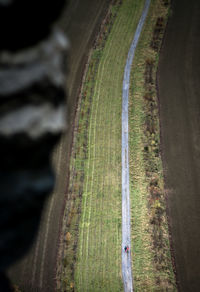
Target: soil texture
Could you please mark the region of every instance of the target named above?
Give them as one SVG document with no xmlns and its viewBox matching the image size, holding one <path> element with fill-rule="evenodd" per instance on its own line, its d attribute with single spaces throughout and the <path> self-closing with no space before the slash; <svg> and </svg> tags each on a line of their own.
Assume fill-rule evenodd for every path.
<svg viewBox="0 0 200 292">
<path fill-rule="evenodd" d="M 110 1 L 106 0 L 86 0 L 82 1 L 78 0 L 70 0 L 60 20 L 59 25 L 63 31 L 67 34 L 71 44 L 68 62 L 68 77 L 66 81 L 68 92 L 67 102 L 68 108 L 68 122 L 69 124 L 67 133 L 63 136 L 59 144 L 55 150 L 52 158 L 57 178 L 55 190 L 46 203 L 42 216 L 41 222 L 37 237 L 31 249 L 24 259 L 16 263 L 9 271 L 9 275 L 13 283 L 19 287 L 22 291 L 26 292 L 37 291 L 47 292 L 55 291 L 56 287 L 56 265 L 59 241 L 59 235 L 62 221 L 68 177 L 68 172 L 70 152 L 72 138 L 75 109 L 79 93 L 80 88 L 85 65 L 90 50 L 94 42 L 96 35 L 100 29 L 100 25 L 106 13 Z"/>
<path fill-rule="evenodd" d="M 168 213 L 172 237 L 172 246 L 174 253 L 178 285 L 180 291 L 185 292 L 192 292 L 199 291 L 200 283 L 200 93 L 200 2 L 195 0 L 174 0 L 172 4 L 172 12 L 169 18 L 169 21 L 161 54 L 158 75 L 158 84 L 160 104 L 162 155 L 164 165 L 165 181 L 165 185 L 167 192 Z"/>
</svg>

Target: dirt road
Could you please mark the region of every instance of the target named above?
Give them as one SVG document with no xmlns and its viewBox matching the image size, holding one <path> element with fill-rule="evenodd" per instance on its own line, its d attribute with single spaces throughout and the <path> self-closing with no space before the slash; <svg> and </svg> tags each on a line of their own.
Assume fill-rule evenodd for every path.
<svg viewBox="0 0 200 292">
<path fill-rule="evenodd" d="M 131 237 L 130 228 L 131 230 L 130 221 L 130 207 L 129 184 L 129 156 L 128 133 L 128 112 L 129 90 L 130 74 L 132 62 L 134 57 L 135 51 L 142 29 L 145 19 L 147 15 L 150 3 L 150 0 L 146 0 L 144 8 L 134 36 L 134 38 L 129 51 L 125 68 L 124 75 L 123 85 L 122 106 L 122 271 L 124 286 L 124 291 L 129 292 L 133 291 L 133 284 L 131 262 L 131 252 L 126 253 L 124 250 L 125 245 L 131 247 Z"/>
<path fill-rule="evenodd" d="M 168 203 L 173 243 L 179 287 L 181 292 L 196 292 L 200 290 L 200 92 L 200 1 L 192 0 L 173 0 L 173 11 L 170 18 L 160 60 L 158 81 L 159 89 L 162 143 L 162 150 L 165 173 L 165 181 L 168 192 Z"/>
<path fill-rule="evenodd" d="M 109 4 L 109 0 L 86 0 L 82 1 L 78 0 L 70 0 L 69 4 L 60 21 L 60 26 L 69 37 L 71 44 L 70 56 L 68 61 L 69 71 L 67 83 L 68 93 L 68 106 L 69 128 L 67 133 L 63 137 L 53 155 L 53 161 L 56 171 L 57 180 L 54 192 L 49 198 L 44 209 L 38 235 L 30 251 L 25 258 L 17 263 L 10 269 L 9 274 L 13 282 L 19 286 L 21 290 L 26 292 L 37 291 L 47 292 L 55 291 L 55 283 L 57 250 L 59 239 L 59 232 L 62 219 L 68 174 L 68 168 L 70 148 L 73 126 L 73 122 L 74 110 L 78 95 L 85 63 L 90 49 L 94 41 L 95 36 L 99 28 L 107 8 Z"/>
</svg>

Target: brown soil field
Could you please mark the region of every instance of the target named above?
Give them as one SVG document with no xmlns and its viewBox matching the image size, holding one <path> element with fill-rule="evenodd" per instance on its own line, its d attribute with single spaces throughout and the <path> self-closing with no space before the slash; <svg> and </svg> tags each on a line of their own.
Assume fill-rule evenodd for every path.
<svg viewBox="0 0 200 292">
<path fill-rule="evenodd" d="M 169 220 L 172 238 L 172 247 L 174 255 L 177 275 L 178 288 L 182 292 L 194 292 L 200 291 L 200 93 L 200 1 L 192 0 L 174 0 L 172 4 L 172 12 L 169 18 L 168 26 L 162 48 L 158 74 L 158 85 L 160 105 L 161 132 L 162 154 L 164 168 Z"/>
<path fill-rule="evenodd" d="M 32 248 L 25 257 L 9 269 L 8 274 L 14 284 L 18 286 L 23 292 L 39 291 L 46 292 L 56 291 L 56 264 L 58 252 L 59 236 L 64 208 L 65 199 L 68 177 L 69 160 L 73 130 L 73 124 L 76 105 L 80 89 L 83 74 L 88 55 L 97 34 L 100 28 L 101 23 L 107 11 L 110 0 L 70 0 L 59 22 L 61 29 L 67 34 L 71 44 L 68 61 L 68 77 L 66 81 L 68 93 L 67 101 L 68 107 L 68 120 L 69 126 L 66 134 L 62 138 L 59 144 L 55 150 L 52 158 L 57 177 L 55 189 L 53 193 L 49 198 L 46 204 L 43 212 L 40 226 L 37 237 L 34 242 Z"/>
</svg>

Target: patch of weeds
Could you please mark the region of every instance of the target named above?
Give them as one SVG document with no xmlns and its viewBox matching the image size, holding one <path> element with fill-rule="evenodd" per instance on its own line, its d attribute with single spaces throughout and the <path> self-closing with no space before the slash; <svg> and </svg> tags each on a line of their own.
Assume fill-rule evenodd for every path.
<svg viewBox="0 0 200 292">
<path fill-rule="evenodd" d="M 171 277 L 166 277 L 158 276 L 168 271 L 169 271 L 171 265 L 170 261 L 171 259 L 168 254 L 169 248 L 169 239 L 165 239 L 168 232 L 166 209 L 166 204 L 163 183 L 163 175 L 159 175 L 162 173 L 162 166 L 160 152 L 160 134 L 159 115 L 158 102 L 156 88 L 156 75 L 158 60 L 157 56 L 155 54 L 155 58 L 148 58 L 145 60 L 144 85 L 145 90 L 144 99 L 144 111 L 146 114 L 144 126 L 144 146 L 143 153 L 145 164 L 146 173 L 148 185 L 148 204 L 147 202 L 149 213 L 150 231 L 152 239 L 153 260 L 156 270 L 160 272 L 156 278 L 157 285 L 168 288 L 172 287 Z M 150 44 L 150 48 L 153 49 L 156 54 L 158 54 L 160 49 L 166 24 L 166 16 L 157 17 L 153 32 L 152 38 Z M 170 1 L 162 1 L 164 6 L 168 7 Z"/>
<path fill-rule="evenodd" d="M 156 0 L 151 3 L 150 11 L 145 25 L 144 30 L 137 48 L 132 73 L 133 83 L 132 94 L 130 102 L 130 143 L 131 159 L 130 168 L 132 177 L 133 199 L 134 203 L 133 210 L 133 245 L 135 256 L 133 263 L 135 286 L 136 291 L 176 291 L 175 279 L 170 251 L 169 235 L 166 211 L 166 205 L 164 188 L 162 163 L 160 149 L 160 135 L 159 112 L 156 84 L 156 75 L 159 58 L 159 54 L 166 25 L 170 1 Z M 141 237 L 146 239 L 146 244 L 140 242 Z"/>
</svg>

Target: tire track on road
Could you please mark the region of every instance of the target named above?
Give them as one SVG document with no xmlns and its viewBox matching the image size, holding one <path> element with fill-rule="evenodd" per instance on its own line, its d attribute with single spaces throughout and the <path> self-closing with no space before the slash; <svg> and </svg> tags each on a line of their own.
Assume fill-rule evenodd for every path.
<svg viewBox="0 0 200 292">
<path fill-rule="evenodd" d="M 130 207 L 129 184 L 129 157 L 128 134 L 128 114 L 129 92 L 129 88 L 131 67 L 135 53 L 136 47 L 144 24 L 149 8 L 150 4 L 150 0 L 146 0 L 142 14 L 140 19 L 132 42 L 128 55 L 124 72 L 123 86 L 122 93 L 122 273 L 124 285 L 124 292 L 133 292 L 133 284 L 131 262 L 131 253 L 125 253 L 124 248 L 126 246 L 131 246 L 130 219 Z"/>
</svg>

